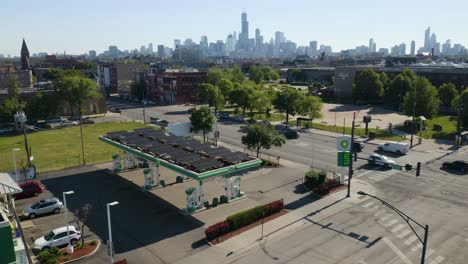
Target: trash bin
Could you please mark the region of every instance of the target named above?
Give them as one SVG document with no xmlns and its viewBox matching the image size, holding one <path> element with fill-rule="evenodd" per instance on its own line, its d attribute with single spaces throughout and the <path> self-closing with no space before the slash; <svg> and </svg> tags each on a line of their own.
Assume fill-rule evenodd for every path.
<svg viewBox="0 0 468 264">
<path fill-rule="evenodd" d="M 375 139 L 375 132 L 369 132 L 368 134 L 368 138 L 371 139 Z"/>
</svg>

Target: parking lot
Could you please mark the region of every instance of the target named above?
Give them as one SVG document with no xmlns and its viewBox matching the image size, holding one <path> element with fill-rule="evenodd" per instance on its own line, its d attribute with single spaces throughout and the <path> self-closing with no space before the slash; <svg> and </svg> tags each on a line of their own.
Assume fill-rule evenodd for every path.
<svg viewBox="0 0 468 264">
<path fill-rule="evenodd" d="M 104 242 L 97 254 L 90 258 L 79 263 L 99 263 L 108 259 L 105 245 L 108 237 L 106 209 L 106 203 L 118 200 L 120 204 L 111 208 L 112 229 L 116 258 L 126 258 L 133 263 L 159 263 L 174 262 L 181 258 L 197 252 L 207 246 L 202 224 L 193 218 L 179 214 L 179 210 L 156 196 L 148 196 L 135 187 L 117 176 L 110 174 L 108 170 L 101 170 L 93 172 L 79 173 L 68 176 L 48 179 L 41 181 L 47 190 L 37 197 L 16 201 L 18 214 L 25 207 L 40 199 L 54 196 L 62 200 L 62 192 L 72 190 L 76 193 L 67 196 L 67 204 L 71 212 L 89 203 L 93 206 L 85 232 L 85 239 L 97 238 Z M 64 212 L 59 214 L 43 216 L 32 220 L 23 219 L 22 223 L 26 239 L 31 246 L 32 240 L 45 234 L 52 229 L 65 225 Z M 69 219 L 73 219 L 74 215 L 70 214 Z"/>
</svg>

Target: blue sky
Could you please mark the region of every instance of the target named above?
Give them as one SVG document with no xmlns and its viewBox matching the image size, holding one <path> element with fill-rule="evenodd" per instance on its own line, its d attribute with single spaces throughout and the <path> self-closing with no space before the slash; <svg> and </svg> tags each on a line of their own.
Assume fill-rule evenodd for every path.
<svg viewBox="0 0 468 264">
<path fill-rule="evenodd" d="M 404 42 L 409 46 L 410 41 L 414 39 L 418 47 L 423 44 L 424 30 L 430 25 L 441 43 L 450 38 L 453 42 L 468 46 L 467 19 L 468 0 L 424 1 L 399 0 L 387 1 L 367 0 L 330 0 L 324 1 L 302 0 L 238 0 L 234 1 L 222 0 L 134 0 L 130 1 L 116 0 L 16 0 L 3 2 L 0 6 L 0 53 L 14 56 L 19 55 L 22 38 L 26 39 L 31 53 L 40 52 L 78 54 L 88 52 L 91 48 L 100 52 L 110 45 L 116 45 L 121 49 L 133 49 L 151 42 L 155 45 L 162 44 L 172 47 L 174 38 L 191 38 L 198 43 L 201 35 L 207 35 L 209 41 L 224 40 L 229 32 L 240 31 L 240 17 L 243 10 L 247 12 L 252 37 L 256 28 L 260 28 L 265 40 L 269 40 L 277 30 L 285 32 L 286 38 L 294 41 L 300 45 L 305 45 L 311 40 L 318 40 L 319 44 L 333 45 L 334 51 L 367 44 L 370 37 L 374 38 L 378 48 L 387 47 Z"/>
</svg>

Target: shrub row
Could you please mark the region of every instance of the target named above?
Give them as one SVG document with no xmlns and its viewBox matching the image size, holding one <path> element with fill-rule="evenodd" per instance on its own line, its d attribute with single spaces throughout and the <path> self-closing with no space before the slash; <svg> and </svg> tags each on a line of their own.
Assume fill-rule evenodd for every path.
<svg viewBox="0 0 468 264">
<path fill-rule="evenodd" d="M 265 205 L 262 205 L 243 211 L 227 217 L 225 221 L 215 224 L 209 227 L 205 230 L 206 238 L 210 241 L 222 236 L 228 233 L 239 229 L 243 227 L 253 223 L 263 218 L 281 211 L 283 208 L 283 200 L 279 200 Z"/>
<path fill-rule="evenodd" d="M 322 171 L 324 170 L 320 171 L 310 171 L 306 173 L 305 178 L 305 182 L 306 186 L 312 189 L 315 188 L 320 188 L 325 182 L 327 174 L 326 171 Z"/>
</svg>

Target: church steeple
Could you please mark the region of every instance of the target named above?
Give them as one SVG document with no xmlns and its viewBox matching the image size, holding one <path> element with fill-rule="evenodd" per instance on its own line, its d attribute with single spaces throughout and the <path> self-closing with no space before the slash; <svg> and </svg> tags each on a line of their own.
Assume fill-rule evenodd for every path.
<svg viewBox="0 0 468 264">
<path fill-rule="evenodd" d="M 21 51 L 21 58 L 22 70 L 28 70 L 31 68 L 29 62 L 29 57 L 30 57 L 28 48 L 24 39 L 23 37 L 23 39 Z"/>
</svg>

